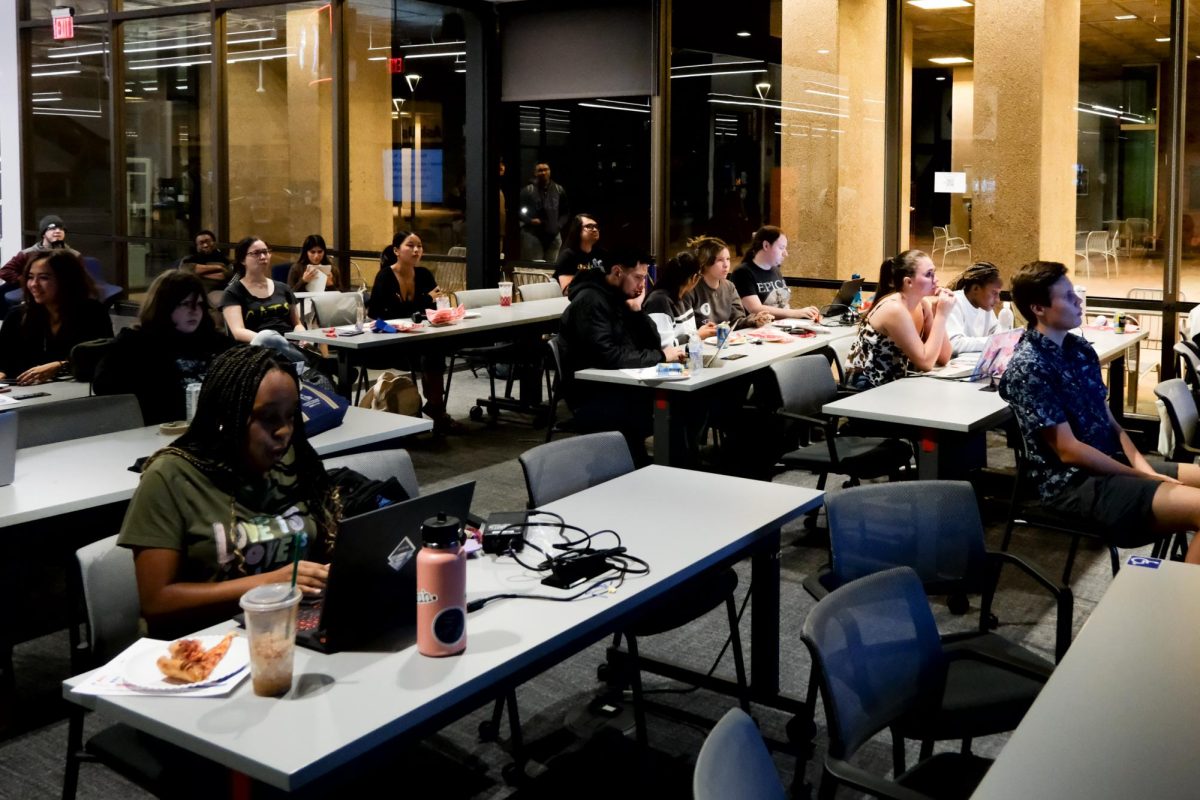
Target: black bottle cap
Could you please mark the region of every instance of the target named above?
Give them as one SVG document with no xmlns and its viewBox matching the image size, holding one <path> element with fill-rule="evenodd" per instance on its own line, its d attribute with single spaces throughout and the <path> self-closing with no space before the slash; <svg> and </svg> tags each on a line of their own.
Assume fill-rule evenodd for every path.
<svg viewBox="0 0 1200 800">
<path fill-rule="evenodd" d="M 422 524 L 422 538 L 425 547 L 443 548 L 457 546 L 460 542 L 460 533 L 461 523 L 456 517 L 448 517 L 445 512 L 439 512 L 436 517 L 429 518 Z"/>
</svg>

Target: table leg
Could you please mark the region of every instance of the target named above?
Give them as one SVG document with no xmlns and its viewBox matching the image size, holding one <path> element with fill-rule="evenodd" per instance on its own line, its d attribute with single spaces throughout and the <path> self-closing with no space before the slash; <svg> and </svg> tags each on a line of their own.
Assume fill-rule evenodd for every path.
<svg viewBox="0 0 1200 800">
<path fill-rule="evenodd" d="M 752 557 L 752 596 L 753 612 L 751 624 L 751 671 L 750 682 L 751 696 L 757 700 L 768 701 L 778 699 L 780 667 L 779 661 L 780 583 L 780 531 L 776 529 L 762 539 Z"/>
<path fill-rule="evenodd" d="M 677 426 L 672 414 L 670 392 L 656 388 L 654 398 L 653 425 L 654 455 L 654 463 L 666 466 L 679 463 L 678 459 L 674 458 L 676 447 L 673 435 Z"/>
<path fill-rule="evenodd" d="M 337 352 L 337 379 L 338 383 L 337 388 L 340 394 L 353 401 L 353 393 L 354 389 L 352 377 L 354 371 L 351 362 L 351 351 L 346 348 L 336 348 Z"/>
<path fill-rule="evenodd" d="M 985 467 L 987 462 L 985 435 L 981 432 L 972 434 L 958 434 L 932 429 L 922 429 L 917 442 L 918 479 L 931 480 L 963 479 L 968 472 Z"/>
<path fill-rule="evenodd" d="M 1125 413 L 1125 373 L 1126 365 L 1125 356 L 1121 355 L 1109 362 L 1108 366 L 1109 390 L 1109 405 L 1115 419 L 1120 423 L 1124 420 Z M 1136 392 L 1136 384 L 1131 380 L 1131 386 Z M 1136 403 L 1136 395 L 1132 398 Z"/>
</svg>

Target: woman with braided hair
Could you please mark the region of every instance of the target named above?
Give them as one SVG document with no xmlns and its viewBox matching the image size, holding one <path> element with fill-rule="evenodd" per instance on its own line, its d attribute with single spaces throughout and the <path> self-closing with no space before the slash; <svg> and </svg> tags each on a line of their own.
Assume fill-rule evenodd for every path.
<svg viewBox="0 0 1200 800">
<path fill-rule="evenodd" d="M 1003 285 L 999 268 L 991 262 L 980 261 L 973 264 L 952 281 L 949 288 L 954 292 L 955 302 L 946 321 L 946 331 L 955 357 L 961 353 L 983 351 L 988 338 L 999 330 L 999 321 L 995 312 Z"/>
<path fill-rule="evenodd" d="M 153 635 L 174 636 L 220 620 L 235 612 L 239 597 L 254 585 L 291 580 L 293 547 L 301 548 L 297 583 L 306 594 L 323 590 L 341 508 L 337 493 L 305 435 L 299 408 L 298 382 L 292 366 L 271 349 L 238 345 L 213 360 L 201 390 L 195 417 L 187 433 L 150 457 L 125 517 L 118 543 L 133 550 L 142 613 Z"/>
</svg>

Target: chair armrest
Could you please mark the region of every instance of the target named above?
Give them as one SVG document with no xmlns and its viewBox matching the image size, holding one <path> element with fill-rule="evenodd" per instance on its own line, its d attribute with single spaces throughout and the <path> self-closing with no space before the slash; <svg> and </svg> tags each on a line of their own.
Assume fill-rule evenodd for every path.
<svg viewBox="0 0 1200 800">
<path fill-rule="evenodd" d="M 894 800 L 929 800 L 928 796 L 912 790 L 868 772 L 846 761 L 827 756 L 825 760 L 825 770 L 840 783 L 850 788 L 882 798 L 890 798 Z"/>
<path fill-rule="evenodd" d="M 1049 675 L 1045 671 L 1036 669 L 1025 664 L 1002 657 L 990 652 L 970 649 L 957 649 L 946 653 L 946 661 L 959 661 L 972 660 L 988 664 L 1028 678 L 1043 683 L 1047 682 Z"/>
<path fill-rule="evenodd" d="M 823 583 L 822 578 L 832 575 L 830 564 L 825 564 L 816 571 L 806 576 L 802 581 L 802 586 L 814 600 L 818 601 L 830 593 L 831 590 Z"/>
<path fill-rule="evenodd" d="M 786 419 L 804 422 L 816 426 L 824 427 L 829 421 L 825 418 L 791 412 L 780 409 L 775 412 L 778 416 Z"/>
<path fill-rule="evenodd" d="M 946 241 L 946 247 L 955 246 L 965 246 L 966 244 L 964 237 L 948 237 Z"/>
<path fill-rule="evenodd" d="M 1000 570 L 1004 564 L 1009 563 L 1015 565 L 1042 586 L 1055 598 L 1057 606 L 1056 625 L 1055 662 L 1060 663 L 1070 645 L 1073 620 L 1073 593 L 1069 586 L 1056 583 L 1026 561 L 1010 553 L 988 551 L 987 556 L 994 566 L 993 580 L 989 582 L 989 591 L 985 596 L 989 608 L 991 596 L 998 582 Z"/>
</svg>

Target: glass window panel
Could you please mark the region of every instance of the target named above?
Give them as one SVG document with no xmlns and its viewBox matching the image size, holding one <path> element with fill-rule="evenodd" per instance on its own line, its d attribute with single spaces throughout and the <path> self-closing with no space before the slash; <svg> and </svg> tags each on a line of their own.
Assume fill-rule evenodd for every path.
<svg viewBox="0 0 1200 800">
<path fill-rule="evenodd" d="M 233 240 L 253 234 L 278 247 L 299 247 L 306 235 L 320 233 L 330 242 L 333 229 L 332 174 L 333 154 L 331 114 L 332 98 L 332 53 L 330 4 L 322 2 L 306 2 L 263 8 L 241 9 L 227 13 L 227 95 L 230 235 Z"/>
<path fill-rule="evenodd" d="M 115 10 L 127 11 L 153 9 L 163 9 L 187 5 L 192 5 L 205 0 L 113 0 Z"/>
<path fill-rule="evenodd" d="M 351 247 L 362 250 L 380 250 L 398 229 L 411 230 L 422 236 L 427 253 L 447 253 L 466 244 L 465 193 L 465 80 L 467 65 L 464 25 L 458 13 L 430 3 L 393 3 L 388 0 L 349 0 L 345 8 L 349 52 L 350 204 Z"/>
<path fill-rule="evenodd" d="M 40 217 L 52 213 L 63 217 L 71 242 L 78 233 L 111 234 L 113 229 L 108 94 L 110 65 L 107 29 L 102 26 L 75 26 L 76 38 L 67 42 L 54 42 L 49 29 L 40 28 L 29 30 L 31 56 L 29 89 L 30 126 L 26 134 L 26 149 L 30 177 L 26 182 L 26 228 L 34 229 Z"/>
<path fill-rule="evenodd" d="M 76 16 L 108 12 L 109 8 L 109 0 L 73 0 L 69 4 L 54 0 L 23 0 L 22 6 L 25 19 L 34 20 L 47 20 L 51 18 L 51 10 L 61 5 L 69 5 L 74 7 Z"/>
<path fill-rule="evenodd" d="M 125 78 L 124 82 L 126 163 L 127 235 L 189 243 L 199 230 L 213 226 L 214 203 L 211 143 L 207 141 L 210 100 L 211 28 L 207 14 L 128 22 L 124 27 Z M 130 248 L 129 287 L 142 287 L 157 273 L 149 245 L 137 258 Z"/>
</svg>

